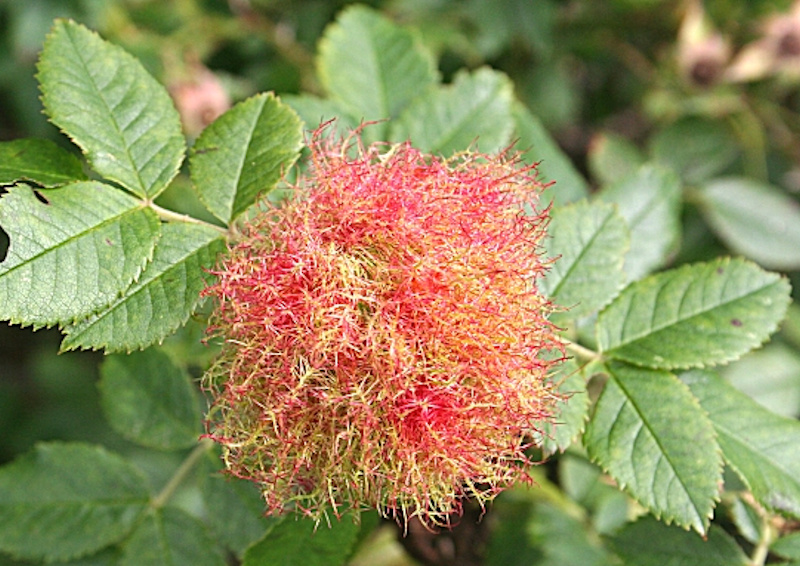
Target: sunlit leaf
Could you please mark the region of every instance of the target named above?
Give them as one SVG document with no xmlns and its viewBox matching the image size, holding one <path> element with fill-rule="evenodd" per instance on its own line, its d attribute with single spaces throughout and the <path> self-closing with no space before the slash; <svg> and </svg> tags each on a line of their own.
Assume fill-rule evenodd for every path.
<svg viewBox="0 0 800 566">
<path fill-rule="evenodd" d="M 746 260 L 723 258 L 710 262 L 685 266 L 649 277 L 629 285 L 598 317 L 597 326 L 598 345 L 605 355 L 648 367 L 671 369 L 718 364 L 734 360 L 765 341 L 783 318 L 789 301 L 789 283 L 778 274 L 766 272 Z"/>
<path fill-rule="evenodd" d="M 138 60 L 120 48 L 104 41 L 95 33 L 72 21 L 57 20 L 45 43 L 38 65 L 42 99 L 47 114 L 83 151 L 94 170 L 108 179 L 118 182 L 140 196 L 153 198 L 161 192 L 175 176 L 184 157 L 185 145 L 178 114 L 165 88 L 149 75 Z"/>
<path fill-rule="evenodd" d="M 629 242 L 628 229 L 624 220 L 612 204 L 581 202 L 555 209 L 552 215 L 547 246 L 548 255 L 557 259 L 552 265 L 543 282 L 543 290 L 560 305 L 568 309 L 564 316 L 576 318 L 592 313 L 606 304 L 620 291 L 626 279 L 622 267 Z"/>
<path fill-rule="evenodd" d="M 800 517 L 800 422 L 774 414 L 763 408 L 711 371 L 694 370 L 682 376 L 709 415 L 716 430 L 725 459 L 744 481 L 761 504 L 773 510 Z"/>
<path fill-rule="evenodd" d="M 140 274 L 150 258 L 160 233 L 160 224 L 154 212 L 123 192 L 98 182 L 80 182 L 60 188 L 37 192 L 26 186 L 14 186 L 0 200 L 0 224 L 9 235 L 10 245 L 5 261 L 0 264 L 0 318 L 18 324 L 40 326 L 71 322 L 108 304 L 123 292 Z"/>
<path fill-rule="evenodd" d="M 200 301 L 200 293 L 206 285 L 209 275 L 205 270 L 213 267 L 216 257 L 226 246 L 219 232 L 209 227 L 180 222 L 162 224 L 162 234 L 152 260 L 136 283 L 121 296 L 103 310 L 65 328 L 65 337 L 62 343 L 62 350 L 81 349 L 103 349 L 107 352 L 130 351 L 143 348 L 162 340 L 186 322 Z"/>
<path fill-rule="evenodd" d="M 556 452 L 562 452 L 569 447 L 573 440 L 582 433 L 588 416 L 589 398 L 586 388 L 586 378 L 576 362 L 571 359 L 558 366 L 558 370 L 551 378 L 558 386 L 558 392 L 565 396 L 557 402 L 553 422 L 548 422 L 543 425 L 541 440 L 542 448 L 546 455 L 550 455 Z"/>
<path fill-rule="evenodd" d="M 625 219 L 630 230 L 630 249 L 625 258 L 624 270 L 631 279 L 638 279 L 664 263 L 671 251 L 673 251 L 680 235 L 681 187 L 679 180 L 675 174 L 668 170 L 649 165 L 645 165 L 614 184 L 603 189 L 598 195 L 601 200 L 616 204 L 620 213 Z"/>
<path fill-rule="evenodd" d="M 351 6 L 340 14 L 336 22 L 327 29 L 319 45 L 318 67 L 320 79 L 327 93 L 351 115 L 359 121 L 383 120 L 397 117 L 413 98 L 438 81 L 438 75 L 432 57 L 415 38 L 411 32 L 399 27 L 375 11 L 364 6 Z M 374 135 L 378 138 L 384 138 L 385 124 L 375 126 Z"/>
<path fill-rule="evenodd" d="M 470 74 L 462 72 L 457 74 L 452 84 L 429 90 L 414 101 L 398 120 L 391 123 L 391 139 L 398 141 L 410 140 L 415 147 L 423 151 L 448 156 L 456 152 L 474 148 L 486 153 L 498 151 L 508 145 L 513 127 L 511 111 L 513 96 L 512 82 L 505 75 L 487 68 L 482 68 Z"/>
<path fill-rule="evenodd" d="M 705 533 L 717 499 L 722 475 L 722 459 L 711 422 L 687 387 L 670 372 L 633 367 L 626 364 L 612 363 L 607 367 L 609 378 L 599 398 L 583 439 L 589 455 L 616 480 L 619 485 L 657 516 L 667 521 Z"/>
<path fill-rule="evenodd" d="M 271 190 L 298 157 L 302 140 L 301 123 L 298 117 L 290 108 L 269 93 L 257 95 L 236 105 L 203 130 L 192 149 L 190 160 L 191 177 L 200 199 L 213 214 L 227 225 L 252 204 L 258 196 Z"/>
</svg>

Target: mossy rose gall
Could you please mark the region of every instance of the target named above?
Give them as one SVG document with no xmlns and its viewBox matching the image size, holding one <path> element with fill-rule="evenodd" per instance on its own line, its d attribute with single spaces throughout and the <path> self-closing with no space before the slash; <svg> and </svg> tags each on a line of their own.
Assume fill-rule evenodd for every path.
<svg viewBox="0 0 800 566">
<path fill-rule="evenodd" d="M 445 524 L 469 496 L 483 503 L 514 482 L 528 480 L 526 450 L 541 424 L 551 418 L 556 395 L 546 379 L 556 361 L 543 353 L 561 348 L 548 316 L 552 308 L 537 286 L 548 265 L 541 248 L 549 213 L 537 203 L 542 189 L 533 169 L 508 152 L 492 156 L 466 152 L 447 160 L 421 153 L 408 144 L 363 146 L 357 132 L 343 140 L 328 135 L 323 127 L 310 138 L 311 172 L 298 183 L 295 198 L 279 208 L 266 206 L 244 229 L 242 237 L 215 271 L 218 281 L 205 292 L 218 300 L 212 331 L 224 339 L 223 352 L 205 380 L 216 397 L 208 420 L 208 436 L 221 444 L 229 473 L 258 482 L 271 513 L 293 508 L 316 517 L 329 510 L 337 515 L 349 509 L 373 508 L 402 522 L 416 516 L 429 525 Z"/>
</svg>

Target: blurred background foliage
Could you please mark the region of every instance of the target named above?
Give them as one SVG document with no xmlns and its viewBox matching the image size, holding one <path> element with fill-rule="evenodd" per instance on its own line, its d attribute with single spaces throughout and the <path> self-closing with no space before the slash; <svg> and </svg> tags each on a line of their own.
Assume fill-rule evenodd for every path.
<svg viewBox="0 0 800 566">
<path fill-rule="evenodd" d="M 682 0 L 373 0 L 366 3 L 398 23 L 417 29 L 421 41 L 435 54 L 445 83 L 459 70 L 490 66 L 510 75 L 518 98 L 539 118 L 595 191 L 622 179 L 644 161 L 655 161 L 674 169 L 683 181 L 682 237 L 670 265 L 735 253 L 748 254 L 766 267 L 785 271 L 800 289 L 800 261 L 786 252 L 771 260 L 768 240 L 750 254 L 747 242 L 725 237 L 726 220 L 703 214 L 704 199 L 732 198 L 738 194 L 726 185 L 722 195 L 698 189 L 713 179 L 744 177 L 779 200 L 767 212 L 784 207 L 796 210 L 800 185 L 800 5 L 787 0 L 708 0 L 704 3 Z M 315 67 L 316 45 L 325 28 L 348 2 L 339 0 L 0 0 L 0 140 L 42 136 L 70 146 L 42 114 L 34 67 L 45 36 L 55 18 L 66 17 L 79 21 L 135 55 L 173 93 L 190 140 L 230 105 L 260 91 L 322 94 Z M 132 452 L 133 448 L 110 430 L 101 415 L 95 386 L 101 354 L 86 352 L 57 356 L 58 335 L 0 325 L 0 463 L 5 463 L 40 439 L 88 440 Z M 771 345 L 722 370 L 728 379 L 774 411 L 791 417 L 800 414 L 800 314 L 796 307 Z M 592 512 L 599 533 L 619 524 L 620 493 L 601 494 L 607 486 L 591 487 L 598 471 L 581 460 L 565 457 L 551 478 Z M 165 343 L 168 351 L 198 376 L 211 353 L 201 345 L 202 324 L 193 322 Z M 157 479 L 175 466 L 174 456 L 142 451 L 141 464 Z M 164 198 L 182 202 L 180 207 L 197 214 L 188 192 L 178 182 Z M 751 208 L 752 192 L 745 187 L 740 205 Z M 8 240 L 0 230 L 0 259 Z M 784 233 L 800 230 L 799 226 L 783 226 Z M 514 515 L 513 500 L 503 513 Z"/>
</svg>

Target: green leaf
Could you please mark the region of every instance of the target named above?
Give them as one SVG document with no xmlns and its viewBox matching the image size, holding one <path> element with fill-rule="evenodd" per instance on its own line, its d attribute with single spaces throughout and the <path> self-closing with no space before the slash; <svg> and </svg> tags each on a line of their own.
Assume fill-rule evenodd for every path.
<svg viewBox="0 0 800 566">
<path fill-rule="evenodd" d="M 603 185 L 619 182 L 626 177 L 633 174 L 646 161 L 637 146 L 628 139 L 610 132 L 603 132 L 592 139 L 588 152 L 588 168 L 593 178 Z"/>
<path fill-rule="evenodd" d="M 535 503 L 510 493 L 502 499 L 498 499 L 492 510 L 496 526 L 492 528 L 484 562 L 486 566 L 607 566 L 612 563 L 608 554 L 599 544 L 596 536 L 577 518 L 568 514 L 562 509 L 545 501 Z"/>
<path fill-rule="evenodd" d="M 306 129 L 314 130 L 322 124 L 330 120 L 335 120 L 333 126 L 340 135 L 345 135 L 347 131 L 356 129 L 360 123 L 359 119 L 353 118 L 337 101 L 321 98 L 304 93 L 299 95 L 282 95 L 282 101 L 293 109 L 304 123 Z"/>
<path fill-rule="evenodd" d="M 190 160 L 191 178 L 201 200 L 212 213 L 227 225 L 256 201 L 259 195 L 271 190 L 297 158 L 302 144 L 302 129 L 300 120 L 293 110 L 279 101 L 272 93 L 257 95 L 236 105 L 203 130 L 192 149 Z"/>
<path fill-rule="evenodd" d="M 335 23 L 328 27 L 319 45 L 318 71 L 320 79 L 327 93 L 351 115 L 359 121 L 383 120 L 397 117 L 414 97 L 439 81 L 433 58 L 416 40 L 411 32 L 397 26 L 374 10 L 361 6 L 352 6 L 343 11 Z M 383 139 L 386 128 L 384 124 L 377 125 L 375 134 L 378 139 Z"/>
<path fill-rule="evenodd" d="M 794 532 L 776 540 L 770 547 L 770 551 L 783 557 L 791 559 L 796 559 L 800 560 L 800 532 Z"/>
<path fill-rule="evenodd" d="M 701 187 L 697 192 L 700 207 L 706 220 L 717 235 L 733 250 L 748 257 L 769 268 L 783 270 L 795 270 L 800 268 L 800 204 L 776 187 L 744 178 L 715 179 Z"/>
<path fill-rule="evenodd" d="M 676 171 L 684 182 L 691 185 L 700 183 L 724 171 L 738 156 L 738 145 L 730 129 L 722 121 L 689 117 L 673 123 L 651 137 L 650 150 L 651 154 L 656 161 Z"/>
<path fill-rule="evenodd" d="M 25 186 L 12 187 L 0 201 L 0 223 L 8 234 L 11 241 L 5 261 L 0 266 L 0 319 L 17 324 L 40 326 L 71 322 L 108 304 L 125 290 L 140 274 L 151 255 L 160 233 L 160 224 L 154 212 L 123 192 L 98 182 L 81 182 L 39 193 Z"/>
<path fill-rule="evenodd" d="M 414 146 L 422 151 L 448 156 L 456 152 L 466 150 L 473 146 L 485 153 L 491 153 L 502 149 L 508 144 L 513 128 L 511 109 L 513 98 L 513 85 L 506 75 L 487 68 L 481 68 L 472 73 L 458 72 L 452 84 L 429 90 L 414 101 L 396 122 L 391 123 L 391 139 L 398 141 L 410 140 Z"/>
<path fill-rule="evenodd" d="M 127 439 L 145 446 L 165 450 L 172 450 L 190 447 L 196 444 L 202 431 L 200 411 L 196 392 L 188 375 L 171 361 L 169 357 L 158 349 L 151 348 L 145 351 L 127 355 L 119 355 L 107 357 L 101 367 L 101 379 L 100 384 L 101 402 L 107 419 L 114 429 Z"/>
<path fill-rule="evenodd" d="M 52 561 L 67 560 L 90 554 L 121 540 L 129 533 L 147 507 L 149 496 L 145 480 L 135 468 L 119 456 L 100 447 L 80 444 L 48 443 L 37 445 L 34 450 L 0 469 L 0 550 L 21 558 Z"/>
<path fill-rule="evenodd" d="M 751 352 L 738 361 L 720 369 L 720 373 L 726 381 L 772 412 L 788 417 L 796 417 L 800 412 L 800 354 L 796 349 L 788 347 L 784 343 L 776 341 L 767 345 L 762 349 Z"/>
<path fill-rule="evenodd" d="M 152 259 L 137 282 L 105 309 L 65 328 L 65 336 L 61 347 L 62 351 L 79 348 L 103 349 L 107 352 L 131 351 L 144 348 L 162 340 L 186 322 L 200 301 L 200 293 L 206 286 L 208 275 L 205 270 L 213 267 L 216 257 L 226 246 L 219 232 L 207 226 L 178 222 L 162 224 L 162 235 Z"/>
<path fill-rule="evenodd" d="M 45 187 L 57 187 L 78 180 L 86 179 L 80 160 L 74 155 L 61 148 L 51 141 L 43 139 L 19 139 L 0 143 L 0 185 L 11 184 L 20 181 L 30 181 Z"/>
<path fill-rule="evenodd" d="M 278 519 L 264 517 L 264 502 L 258 489 L 253 482 L 208 472 L 202 485 L 203 498 L 208 510 L 208 521 L 218 540 L 233 550 L 238 557 L 242 556 L 247 548 L 261 538 L 269 526 L 273 525 Z"/>
<path fill-rule="evenodd" d="M 204 525 L 180 509 L 169 507 L 164 507 L 152 511 L 138 527 L 124 546 L 120 566 L 162 566 L 166 565 L 225 566 L 225 561 L 214 542 L 207 533 Z"/>
<path fill-rule="evenodd" d="M 592 524 L 597 532 L 601 534 L 615 533 L 620 527 L 629 521 L 631 514 L 631 502 L 629 497 L 609 482 L 599 467 L 582 457 L 577 456 L 575 452 L 563 454 L 558 461 L 558 474 L 559 484 L 567 496 L 587 509 L 591 514 Z"/>
<path fill-rule="evenodd" d="M 59 562 L 57 566 L 119 566 L 119 552 L 115 549 L 105 549 L 99 553 L 66 563 Z M 1 565 L 5 566 L 4 562 L 0 561 Z M 14 566 L 18 566 L 16 562 Z"/>
<path fill-rule="evenodd" d="M 242 566 L 262 566 L 274 564 L 284 566 L 338 566 L 344 564 L 351 553 L 359 533 L 359 525 L 354 523 L 352 516 L 346 515 L 339 520 L 332 518 L 329 526 L 323 523 L 319 525 L 307 518 L 288 517 L 269 530 L 261 540 L 249 548 L 245 554 Z"/>
<path fill-rule="evenodd" d="M 81 148 L 94 169 L 106 178 L 117 182 L 141 197 L 155 198 L 177 174 L 185 152 L 185 141 L 182 134 L 179 116 L 165 88 L 146 72 L 140 62 L 120 48 L 104 41 L 95 33 L 72 21 L 57 20 L 46 40 L 38 65 L 43 105 L 49 118 Z"/>
<path fill-rule="evenodd" d="M 751 563 L 732 538 L 720 528 L 711 527 L 706 540 L 693 533 L 665 525 L 650 517 L 643 517 L 620 531 L 611 541 L 616 552 L 622 558 L 624 566 L 746 566 Z"/>
<path fill-rule="evenodd" d="M 717 499 L 722 475 L 722 461 L 713 426 L 687 387 L 670 372 L 632 367 L 626 364 L 612 363 L 607 366 L 609 378 L 599 398 L 583 439 L 589 456 L 612 476 L 618 484 L 657 516 L 667 521 L 705 533 Z"/>
<path fill-rule="evenodd" d="M 615 184 L 607 187 L 597 195 L 601 200 L 616 204 L 621 215 L 626 219 L 631 235 L 631 247 L 625 258 L 624 270 L 631 279 L 639 279 L 664 263 L 677 244 L 680 235 L 681 187 L 678 177 L 672 171 L 649 165 L 645 165 Z"/>
<path fill-rule="evenodd" d="M 540 179 L 545 182 L 556 182 L 545 191 L 543 198 L 545 202 L 551 199 L 559 206 L 585 198 L 589 194 L 587 182 L 552 138 L 539 119 L 517 101 L 512 108 L 512 113 L 515 124 L 516 148 L 523 152 L 523 159 L 530 163 L 538 163 L 537 170 Z"/>
<path fill-rule="evenodd" d="M 606 304 L 620 291 L 626 279 L 622 267 L 629 242 L 628 227 L 613 205 L 583 201 L 553 210 L 549 231 L 550 239 L 547 243 L 547 251 L 549 256 L 558 258 L 553 264 L 543 283 L 543 290 L 560 305 L 569 309 L 564 315 L 574 319 L 594 312 Z"/>
<path fill-rule="evenodd" d="M 734 388 L 713 372 L 695 370 L 682 376 L 709 415 L 719 437 L 719 442 L 726 460 L 746 484 L 760 503 L 773 510 L 800 517 L 800 422 L 771 413 Z"/>
<path fill-rule="evenodd" d="M 790 287 L 786 279 L 777 274 L 766 272 L 750 262 L 739 259 L 722 258 L 711 262 L 689 265 L 655 275 L 629 285 L 598 317 L 597 332 L 600 350 L 607 356 L 644 366 L 663 369 L 698 367 L 731 361 L 764 342 L 782 320 L 789 302 Z"/>
<path fill-rule="evenodd" d="M 573 360 L 568 360 L 558 366 L 558 371 L 550 379 L 558 384 L 557 391 L 565 396 L 557 402 L 553 422 L 544 423 L 540 440 L 542 449 L 547 456 L 567 449 L 575 438 L 583 432 L 587 417 L 589 405 L 589 397 L 586 388 L 586 378 L 578 364 Z"/>
</svg>

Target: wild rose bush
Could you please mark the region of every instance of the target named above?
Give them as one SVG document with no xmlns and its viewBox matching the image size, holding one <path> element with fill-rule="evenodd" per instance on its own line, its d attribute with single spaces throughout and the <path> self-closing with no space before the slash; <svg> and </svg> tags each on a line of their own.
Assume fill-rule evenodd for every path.
<svg viewBox="0 0 800 566">
<path fill-rule="evenodd" d="M 56 20 L 39 56 L 38 75 L 45 113 L 84 157 L 46 140 L 20 139 L 0 144 L 0 224 L 11 242 L 0 266 L 0 319 L 37 329 L 56 325 L 63 335 L 60 351 L 103 350 L 98 401 L 115 437 L 101 443 L 50 441 L 39 444 L 0 468 L 0 548 L 10 564 L 35 561 L 80 564 L 380 564 L 411 556 L 424 564 L 766 564 L 800 559 L 794 521 L 800 517 L 800 424 L 770 411 L 728 383 L 736 368 L 744 368 L 784 320 L 792 293 L 786 277 L 760 267 L 796 269 L 791 242 L 800 217 L 788 197 L 744 177 L 724 176 L 724 158 L 689 151 L 698 131 L 678 122 L 653 143 L 651 160 L 640 159 L 617 139 L 605 138 L 589 160 L 599 186 L 595 192 L 517 97 L 509 77 L 488 67 L 458 72 L 444 85 L 430 52 L 412 31 L 363 6 L 341 12 L 319 41 L 317 95 L 257 94 L 234 105 L 202 130 L 184 117 L 190 150 L 170 94 L 131 55 L 74 21 Z M 748 257 L 677 257 L 685 193 L 728 247 Z M 693 61 L 691 26 L 703 13 L 693 9 L 685 16 L 680 57 Z M 664 154 L 674 139 L 686 140 L 686 147 Z"/>
</svg>

